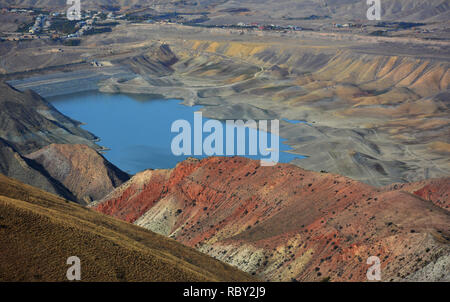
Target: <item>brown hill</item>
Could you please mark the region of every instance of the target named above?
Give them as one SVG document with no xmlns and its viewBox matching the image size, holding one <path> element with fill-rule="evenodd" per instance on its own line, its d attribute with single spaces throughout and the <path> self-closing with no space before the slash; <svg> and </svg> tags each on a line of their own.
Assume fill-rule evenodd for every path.
<svg viewBox="0 0 450 302">
<path fill-rule="evenodd" d="M 59 112 L 48 102 L 36 93 L 30 90 L 21 92 L 0 81 L 0 137 L 7 141 L 21 154 L 26 154 L 37 150 L 51 143 L 80 143 L 88 145 L 94 148 L 99 148 L 92 141 L 95 136 L 79 127 L 80 123 L 65 116 Z"/>
<path fill-rule="evenodd" d="M 0 138 L 0 173 L 11 176 L 20 181 L 44 190 L 48 192 L 60 195 L 69 200 L 76 200 L 75 196 L 57 180 L 51 177 L 45 169 L 40 165 L 32 160 L 29 159 L 22 156 L 6 141 Z"/>
<path fill-rule="evenodd" d="M 67 258 L 75 255 L 81 259 L 81 281 L 246 281 L 255 280 L 246 274 L 230 266 L 160 235 L 101 214 L 40 190 L 0 175 L 0 244 L 2 248 L 0 255 L 0 281 L 65 281 L 67 269 L 71 266 L 66 265 Z"/>
<path fill-rule="evenodd" d="M 28 184 L 59 195 L 69 200 L 83 203 L 102 198 L 114 188 L 128 180 L 129 176 L 111 164 L 93 149 L 100 149 L 92 140 L 96 137 L 79 127 L 80 123 L 69 118 L 60 113 L 47 101 L 31 90 L 20 92 L 8 85 L 0 82 L 0 172 Z M 49 145 L 59 143 L 65 145 Z"/>
<path fill-rule="evenodd" d="M 26 157 L 39 163 L 52 177 L 60 182 L 67 188 L 80 200 L 88 203 L 94 200 L 99 200 L 112 191 L 113 189 L 129 179 L 128 175 L 110 163 L 96 151 L 85 145 L 72 145 L 66 144 L 62 145 L 52 144 L 28 155 Z"/>
<path fill-rule="evenodd" d="M 400 187 L 380 189 L 337 175 L 307 171 L 292 165 L 280 164 L 274 167 L 260 167 L 259 162 L 236 157 L 185 161 L 172 170 L 143 171 L 107 196 L 103 201 L 95 206 L 98 211 L 120 218 L 173 238 L 182 243 L 196 248 L 243 270 L 267 280 L 284 280 L 319 281 L 325 278 L 334 281 L 365 281 L 367 268 L 366 261 L 370 256 L 378 256 L 381 261 L 383 280 L 424 279 L 422 272 L 427 272 L 427 280 L 449 280 L 450 232 L 450 217 L 447 209 L 449 178 L 408 185 L 412 192 L 420 192 L 432 184 L 446 184 L 438 195 L 428 194 L 425 201 L 423 193 L 412 194 Z"/>
<path fill-rule="evenodd" d="M 450 179 L 448 178 L 432 179 L 414 183 L 398 184 L 394 184 L 385 188 L 388 190 L 400 190 L 412 193 L 424 199 L 432 202 L 438 206 L 447 210 L 449 210 L 450 200 L 449 196 L 450 188 Z"/>
</svg>

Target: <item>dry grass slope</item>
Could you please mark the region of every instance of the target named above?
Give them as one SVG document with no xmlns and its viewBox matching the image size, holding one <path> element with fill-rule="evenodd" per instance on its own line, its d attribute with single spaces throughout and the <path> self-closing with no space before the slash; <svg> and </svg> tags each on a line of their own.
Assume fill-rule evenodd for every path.
<svg viewBox="0 0 450 302">
<path fill-rule="evenodd" d="M 253 281 L 252 277 L 230 266 L 165 237 L 96 212 L 35 188 L 6 177 L 0 174 L 0 245 L 2 249 L 0 256 L 0 281 L 66 281 L 66 272 L 69 267 L 66 263 L 68 257 L 75 255 L 81 259 L 81 277 L 83 281 Z"/>
</svg>

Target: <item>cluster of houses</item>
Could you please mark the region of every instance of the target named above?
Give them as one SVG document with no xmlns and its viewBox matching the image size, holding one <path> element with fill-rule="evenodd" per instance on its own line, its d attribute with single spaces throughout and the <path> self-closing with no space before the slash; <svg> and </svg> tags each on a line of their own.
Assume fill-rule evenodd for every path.
<svg viewBox="0 0 450 302">
<path fill-rule="evenodd" d="M 51 23 L 50 22 L 45 15 L 41 14 L 40 15 L 36 17 L 35 22 L 31 28 L 29 29 L 29 33 L 34 34 L 41 32 L 42 30 L 46 30 L 50 27 Z"/>
<path fill-rule="evenodd" d="M 75 29 L 77 29 L 76 33 L 68 34 L 65 38 L 74 38 L 83 36 L 86 32 L 92 29 L 96 21 L 100 16 L 103 12 L 94 12 L 88 11 L 82 16 L 84 20 L 81 20 L 75 24 Z M 36 18 L 34 25 L 30 28 L 29 33 L 36 34 L 41 32 L 47 30 L 51 24 L 49 19 L 45 15 L 41 14 Z M 56 17 L 64 16 L 64 13 L 57 12 L 53 12 L 49 16 Z M 114 14 L 110 13 L 107 18 L 110 19 L 114 19 Z M 55 33 L 52 37 L 57 36 Z"/>
<path fill-rule="evenodd" d="M 287 30 L 292 31 L 300 31 L 304 30 L 302 27 L 294 25 L 289 25 L 285 26 L 272 24 L 249 23 L 240 22 L 236 24 L 227 25 L 227 27 L 237 27 L 245 29 L 257 29 L 263 31 L 283 31 Z"/>
<path fill-rule="evenodd" d="M 333 23 L 333 27 L 336 28 L 344 28 L 361 27 L 362 25 L 362 24 L 346 23 L 345 24 Z"/>
<path fill-rule="evenodd" d="M 74 33 L 67 36 L 67 38 L 72 38 L 79 37 L 83 36 L 86 32 L 92 29 L 97 19 L 99 19 L 102 12 L 96 12 L 86 11 L 84 16 L 82 16 L 82 20 L 78 22 L 75 26 L 75 28 L 79 29 Z M 113 12 L 111 12 L 106 15 L 106 20 L 112 20 L 119 19 L 124 16 L 123 15 L 117 16 L 115 16 Z"/>
<path fill-rule="evenodd" d="M 92 29 L 95 22 L 95 18 L 92 18 L 85 21 L 78 21 L 80 22 L 76 23 L 75 28 L 78 29 L 75 33 L 67 35 L 67 38 L 72 38 L 79 37 L 83 36 L 86 32 L 87 31 Z"/>
<path fill-rule="evenodd" d="M 20 13 L 33 13 L 33 10 L 32 9 L 16 8 L 2 8 L 2 12 Z"/>
</svg>

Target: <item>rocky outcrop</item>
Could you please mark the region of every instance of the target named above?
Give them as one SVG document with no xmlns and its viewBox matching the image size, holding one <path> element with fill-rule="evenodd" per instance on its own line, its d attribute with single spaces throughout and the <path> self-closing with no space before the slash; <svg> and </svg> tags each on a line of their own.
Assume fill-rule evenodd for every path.
<svg viewBox="0 0 450 302">
<path fill-rule="evenodd" d="M 257 161 L 236 157 L 232 158 L 210 158 L 199 161 L 191 159 L 181 163 L 173 170 L 149 170 L 138 174 L 95 206 L 96 210 L 133 223 L 173 238 L 182 243 L 200 250 L 265 280 L 338 281 L 365 281 L 368 267 L 366 260 L 372 255 L 380 258 L 383 281 L 409 279 L 415 280 L 422 275 L 413 273 L 420 270 L 437 272 L 426 280 L 448 280 L 448 271 L 443 277 L 442 270 L 433 269 L 433 263 L 449 263 L 443 260 L 450 254 L 450 217 L 447 207 L 449 178 L 396 187 L 379 189 L 342 176 L 307 171 L 292 165 L 280 164 L 274 167 L 260 167 Z M 424 195 L 427 191 L 438 192 Z"/>
<path fill-rule="evenodd" d="M 40 164 L 52 177 L 60 182 L 74 194 L 78 200 L 88 203 L 94 200 L 98 200 L 104 197 L 114 189 L 129 179 L 129 175 L 119 169 L 110 163 L 96 151 L 85 145 L 72 145 L 66 144 L 64 145 L 52 144 L 37 151 L 27 155 L 27 158 L 31 159 Z"/>
<path fill-rule="evenodd" d="M 148 50 L 137 56 L 120 59 L 113 62 L 127 66 L 129 69 L 138 74 L 148 74 L 161 76 L 165 76 L 173 72 L 171 66 L 177 62 L 177 58 L 168 45 L 165 44 L 161 45 L 154 45 L 148 49 Z"/>
</svg>

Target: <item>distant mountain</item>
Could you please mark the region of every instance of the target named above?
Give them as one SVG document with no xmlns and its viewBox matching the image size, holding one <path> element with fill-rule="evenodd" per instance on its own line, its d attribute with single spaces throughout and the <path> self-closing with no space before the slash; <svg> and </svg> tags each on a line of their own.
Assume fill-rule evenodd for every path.
<svg viewBox="0 0 450 302">
<path fill-rule="evenodd" d="M 366 13 L 368 6 L 365 0 L 320 0 L 316 1 L 304 0 L 262 0 L 258 1 L 250 0 L 162 0 L 100 0 L 98 1 L 82 1 L 82 8 L 125 9 L 131 8 L 138 9 L 150 7 L 158 11 L 166 12 L 176 10 L 180 12 L 186 11 L 195 12 L 210 12 L 225 15 L 251 16 L 260 20 L 265 17 L 268 21 L 284 18 L 305 18 L 330 17 L 334 19 L 366 19 Z M 449 21 L 450 3 L 445 0 L 391 0 L 382 2 L 382 19 L 396 21 L 410 21 L 421 22 L 425 20 L 436 21 Z M 67 7 L 65 0 L 0 0 L 0 7 L 6 7 L 10 6 L 60 8 Z"/>
<path fill-rule="evenodd" d="M 450 281 L 450 213 L 449 208 L 450 178 L 436 179 L 413 184 L 398 184 L 383 188 L 378 188 L 338 175 L 308 171 L 289 164 L 279 164 L 274 167 L 260 167 L 259 162 L 237 157 L 229 158 L 210 158 L 199 161 L 191 159 L 181 163 L 173 170 L 150 170 L 139 173 L 95 206 L 98 211 L 139 225 L 193 247 L 265 280 L 276 281 L 298 280 L 303 281 L 366 281 L 367 260 L 371 255 L 380 258 L 384 281 L 397 280 L 419 280 Z"/>
<path fill-rule="evenodd" d="M 65 263 L 70 256 L 76 256 L 80 259 L 81 269 L 81 281 L 239 281 L 256 281 L 252 277 L 230 266 L 216 260 L 193 249 L 146 230 L 101 214 L 6 177 L 0 174 L 0 244 L 2 248 L 0 255 L 0 281 L 67 281 L 66 273 L 70 266 Z"/>
</svg>

